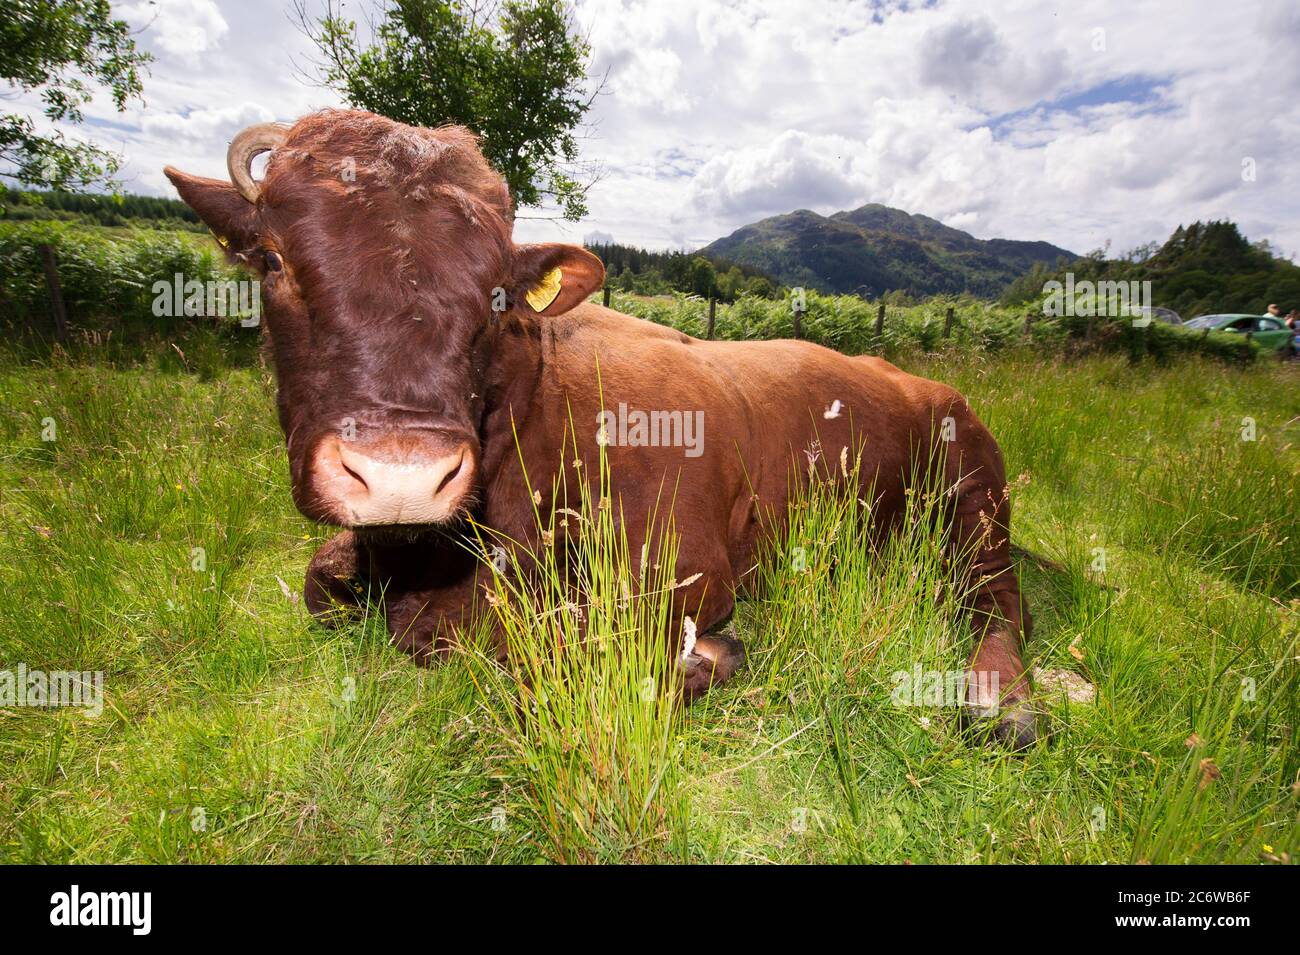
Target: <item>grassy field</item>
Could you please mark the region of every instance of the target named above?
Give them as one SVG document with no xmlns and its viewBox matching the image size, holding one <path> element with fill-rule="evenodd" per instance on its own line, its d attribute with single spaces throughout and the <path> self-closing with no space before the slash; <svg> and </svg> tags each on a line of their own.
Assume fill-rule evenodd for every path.
<svg viewBox="0 0 1300 955">
<path fill-rule="evenodd" d="M 331 534 L 292 510 L 270 375 L 254 361 L 196 364 L 193 346 L 114 365 L 93 354 L 35 361 L 7 351 L 0 358 L 0 668 L 105 670 L 103 714 L 13 706 L 0 712 L 0 860 L 15 862 L 507 862 L 608 860 L 958 862 L 1293 861 L 1300 846 L 1300 553 L 1295 490 L 1300 468 L 1300 367 L 1269 362 L 1241 369 L 1193 358 L 1158 367 L 1111 356 L 1063 363 L 1008 349 L 995 358 L 956 350 L 898 359 L 908 368 L 958 385 L 1002 442 L 1014 481 L 1022 580 L 1038 626 L 1028 654 L 1036 667 L 1071 670 L 1096 687 L 1096 702 L 1052 705 L 1053 739 L 1020 757 L 971 745 L 948 707 L 895 706 L 893 674 L 911 667 L 960 668 L 964 643 L 924 526 L 875 556 L 853 546 L 853 516 L 833 500 L 812 498 L 797 514 L 786 546 L 806 548 L 806 567 L 772 555 L 767 597 L 741 606 L 737 626 L 751 659 L 737 680 L 684 712 L 666 703 L 673 677 L 647 654 L 596 654 L 564 672 L 533 660 L 530 685 L 470 653 L 425 671 L 391 648 L 374 618 L 329 631 L 311 623 L 297 596 L 310 554 Z M 606 590 L 628 564 L 615 547 L 592 551 Z M 530 605 L 511 604 L 517 647 L 528 650 Z M 653 629 L 654 606 L 630 626 Z M 609 633 L 629 625 L 610 609 Z"/>
</svg>

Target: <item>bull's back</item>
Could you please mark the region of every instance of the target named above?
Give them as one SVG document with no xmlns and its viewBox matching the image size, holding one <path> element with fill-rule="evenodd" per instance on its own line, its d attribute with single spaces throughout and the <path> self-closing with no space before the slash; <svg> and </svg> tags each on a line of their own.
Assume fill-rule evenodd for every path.
<svg viewBox="0 0 1300 955">
<path fill-rule="evenodd" d="M 863 477 L 889 480 L 906 467 L 906 461 L 929 426 L 934 383 L 909 375 L 879 357 L 850 357 L 812 343 L 789 340 L 751 342 L 701 341 L 672 329 L 593 305 L 583 305 L 554 321 L 572 325 L 556 331 L 555 360 L 567 395 L 589 395 L 585 413 L 609 409 L 703 412 L 704 450 L 695 460 L 661 453 L 662 464 L 683 466 L 682 473 L 709 471 L 731 488 L 739 475 L 765 498 L 782 497 L 792 469 L 803 471 L 810 463 L 838 469 L 843 448 L 851 457 L 861 453 Z M 650 456 L 642 453 L 636 462 L 642 466 Z"/>
</svg>

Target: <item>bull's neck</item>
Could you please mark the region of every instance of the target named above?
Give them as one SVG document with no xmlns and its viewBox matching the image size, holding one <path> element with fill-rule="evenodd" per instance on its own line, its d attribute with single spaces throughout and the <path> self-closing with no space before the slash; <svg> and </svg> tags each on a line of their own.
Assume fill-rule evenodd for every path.
<svg viewBox="0 0 1300 955">
<path fill-rule="evenodd" d="M 484 384 L 484 414 L 480 437 L 483 450 L 482 477 L 486 487 L 491 487 L 503 467 L 517 458 L 515 435 L 524 436 L 532 426 L 532 419 L 540 417 L 537 402 L 539 386 L 544 372 L 547 331 L 545 320 L 513 311 L 504 315 L 488 345 Z"/>
</svg>

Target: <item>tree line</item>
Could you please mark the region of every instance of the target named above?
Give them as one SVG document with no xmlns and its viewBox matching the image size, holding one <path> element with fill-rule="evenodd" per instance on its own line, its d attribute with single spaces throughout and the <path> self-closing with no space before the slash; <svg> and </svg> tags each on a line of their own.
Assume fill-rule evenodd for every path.
<svg viewBox="0 0 1300 955">
<path fill-rule="evenodd" d="M 193 211 L 180 200 L 123 193 L 116 195 L 10 189 L 0 188 L 0 220 L 58 220 L 113 227 L 132 225 L 203 232 L 207 231 Z"/>
<path fill-rule="evenodd" d="M 765 298 L 776 298 L 782 290 L 780 285 L 758 270 L 726 261 L 683 251 L 652 251 L 637 247 L 610 242 L 587 242 L 586 247 L 606 265 L 606 286 L 616 290 L 645 295 L 667 294 L 676 291 L 731 303 L 744 294 Z"/>
<path fill-rule="evenodd" d="M 1066 273 L 1072 273 L 1076 284 L 1083 281 L 1151 281 L 1151 305 L 1173 308 L 1185 319 L 1205 314 L 1226 313 L 1262 313 L 1269 304 L 1277 303 L 1284 312 L 1300 306 L 1300 267 L 1274 253 L 1266 240 L 1250 243 L 1235 224 L 1224 219 L 1179 226 L 1162 246 L 1154 242 L 1138 247 L 1113 259 L 1099 249 L 1067 265 L 1051 266 L 1038 265 L 1011 284 L 1001 300 L 1008 305 L 1041 301 L 1047 281 L 1063 281 Z"/>
</svg>

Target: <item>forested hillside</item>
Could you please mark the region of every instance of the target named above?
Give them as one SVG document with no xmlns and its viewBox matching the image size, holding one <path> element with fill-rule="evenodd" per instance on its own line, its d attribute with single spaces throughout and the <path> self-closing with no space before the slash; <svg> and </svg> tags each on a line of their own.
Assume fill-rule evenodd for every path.
<svg viewBox="0 0 1300 955">
<path fill-rule="evenodd" d="M 786 285 L 811 287 L 820 291 L 877 297 L 889 292 L 902 292 L 912 296 L 969 293 L 985 296 L 999 296 L 1013 280 L 1036 262 L 1051 265 L 1075 258 L 1074 253 L 1048 243 L 1002 239 L 981 240 L 931 218 L 876 204 L 825 216 L 806 209 L 764 219 L 744 227 L 702 249 L 703 255 L 731 260 L 765 272 Z"/>
<path fill-rule="evenodd" d="M 586 243 L 586 247 L 601 259 L 607 270 L 607 285 L 617 290 L 647 295 L 666 294 L 675 290 L 730 302 L 743 293 L 767 298 L 776 295 L 779 285 L 759 270 L 703 254 L 678 251 L 652 251 L 611 242 L 592 242 Z"/>
<path fill-rule="evenodd" d="M 1045 283 L 1054 280 L 1064 282 L 1066 271 L 1073 272 L 1075 285 L 1083 281 L 1151 281 L 1152 305 L 1172 308 L 1185 318 L 1220 312 L 1261 313 L 1271 302 L 1280 305 L 1284 313 L 1300 306 L 1300 266 L 1274 255 L 1266 242 L 1251 244 L 1234 223 L 1229 221 L 1195 222 L 1185 227 L 1180 225 L 1163 245 L 1150 244 L 1112 260 L 1097 251 L 1063 267 L 1036 266 L 1015 282 L 1002 298 L 1007 304 L 1041 300 Z"/>
</svg>

